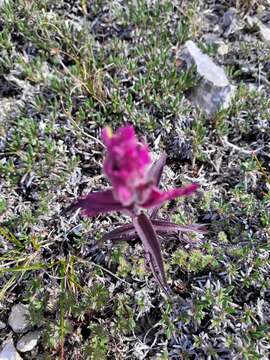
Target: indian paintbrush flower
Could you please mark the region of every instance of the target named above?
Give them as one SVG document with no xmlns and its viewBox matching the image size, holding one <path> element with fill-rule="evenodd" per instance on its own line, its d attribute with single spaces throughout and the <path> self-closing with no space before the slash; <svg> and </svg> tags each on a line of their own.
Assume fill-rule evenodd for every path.
<svg viewBox="0 0 270 360">
<path fill-rule="evenodd" d="M 144 247 L 146 259 L 157 281 L 163 290 L 168 294 L 170 290 L 166 281 L 160 243 L 156 234 L 162 234 L 171 233 L 179 231 L 194 232 L 206 232 L 200 225 L 179 225 L 166 221 L 157 218 L 157 210 L 167 201 L 182 196 L 186 196 L 191 194 L 197 190 L 199 186 L 196 184 L 191 184 L 182 188 L 178 188 L 167 191 L 162 191 L 158 188 L 164 166 L 166 159 L 166 155 L 162 154 L 158 160 L 151 165 L 151 159 L 149 150 L 146 144 L 139 142 L 136 136 L 133 126 L 128 125 L 118 129 L 114 135 L 108 127 L 102 130 L 102 138 L 107 150 L 103 168 L 105 174 L 113 187 L 104 191 L 91 193 L 86 196 L 79 199 L 72 205 L 73 209 L 82 208 L 82 214 L 86 216 L 95 216 L 102 213 L 107 213 L 113 211 L 119 211 L 128 215 L 132 218 L 132 223 L 120 227 L 104 235 L 104 239 L 109 240 L 130 240 L 140 238 Z M 148 213 L 144 210 L 147 209 Z"/>
</svg>

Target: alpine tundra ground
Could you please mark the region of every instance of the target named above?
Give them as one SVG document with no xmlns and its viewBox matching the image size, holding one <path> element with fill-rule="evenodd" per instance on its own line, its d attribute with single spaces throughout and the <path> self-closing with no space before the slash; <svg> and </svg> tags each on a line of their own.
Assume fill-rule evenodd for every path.
<svg viewBox="0 0 270 360">
<path fill-rule="evenodd" d="M 270 20 L 270 1 L 165 1 L 96 1 L 8 0 L 0 2 L 0 318 L 0 344 L 12 338 L 16 347 L 23 334 L 13 331 L 8 320 L 13 306 L 20 303 L 28 305 L 28 331 L 40 330 L 40 337 L 34 349 L 20 354 L 23 359 L 232 359 L 268 359 L 270 350 L 270 261 L 269 257 L 270 217 L 270 39 L 251 23 L 255 17 L 268 27 Z M 109 186 L 102 172 L 104 150 L 100 140 L 101 129 L 108 125 L 115 129 L 128 122 L 134 125 L 139 136 L 146 139 L 155 156 L 165 150 L 168 156 L 163 183 L 168 188 L 194 182 L 200 183 L 201 190 L 194 196 L 172 202 L 162 208 L 161 216 L 182 224 L 199 223 L 207 225 L 207 235 L 193 236 L 180 234 L 161 240 L 168 282 L 175 295 L 170 300 L 161 292 L 144 260 L 141 242 L 115 244 L 99 240 L 105 232 L 126 221 L 125 217 L 115 214 L 89 219 L 64 211 L 77 196 Z M 188 72 L 179 69 L 174 53 L 188 40 L 193 40 L 225 70 L 232 84 L 236 86 L 236 95 L 230 108 L 208 117 L 188 100 L 188 93 L 199 80 L 194 69 Z M 224 15 L 231 6 L 234 10 L 232 19 L 227 21 Z"/>
</svg>

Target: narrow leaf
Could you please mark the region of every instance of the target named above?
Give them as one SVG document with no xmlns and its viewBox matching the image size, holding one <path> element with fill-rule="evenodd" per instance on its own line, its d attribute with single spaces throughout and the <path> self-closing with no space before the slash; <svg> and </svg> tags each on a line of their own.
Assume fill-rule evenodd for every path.
<svg viewBox="0 0 270 360">
<path fill-rule="evenodd" d="M 131 223 L 118 227 L 115 229 L 103 235 L 103 240 L 131 240 L 131 239 L 136 237 L 136 232 L 134 227 L 132 223 Z"/>
<path fill-rule="evenodd" d="M 152 224 L 157 234 L 161 234 L 168 233 L 166 234 L 177 232 L 187 232 L 204 234 L 208 232 L 204 225 L 199 224 L 181 225 L 173 223 L 169 221 L 161 220 L 157 220 L 151 219 Z M 130 223 L 119 227 L 109 232 L 104 234 L 102 239 L 105 241 L 108 240 L 115 241 L 113 240 L 120 241 L 125 241 L 136 240 L 137 234 L 133 224 Z"/>
<path fill-rule="evenodd" d="M 159 285 L 162 290 L 169 296 L 173 293 L 167 284 L 165 280 L 165 283 L 163 278 L 162 278 L 157 270 L 157 267 L 155 262 L 151 254 L 152 253 L 148 253 L 146 257 L 147 260 L 150 266 L 152 272 L 155 279 Z"/>
<path fill-rule="evenodd" d="M 169 221 L 159 220 L 151 220 L 154 228 L 157 233 L 169 233 L 181 231 L 182 232 L 192 232 L 204 234 L 207 233 L 207 229 L 202 225 L 198 224 L 184 225 L 180 225 L 173 223 Z"/>
<path fill-rule="evenodd" d="M 143 212 L 141 214 L 133 218 L 133 223 L 136 231 L 141 240 L 144 247 L 145 252 L 150 258 L 150 264 L 153 274 L 164 291 L 166 288 L 166 293 L 169 293 L 170 291 L 169 287 L 166 281 L 164 267 L 163 259 L 162 257 L 160 244 L 157 237 L 156 233 L 150 220 Z"/>
</svg>

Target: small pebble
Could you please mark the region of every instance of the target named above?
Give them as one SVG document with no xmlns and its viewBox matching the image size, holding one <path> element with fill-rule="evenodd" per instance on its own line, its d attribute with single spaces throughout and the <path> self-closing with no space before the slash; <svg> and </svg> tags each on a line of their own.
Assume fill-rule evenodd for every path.
<svg viewBox="0 0 270 360">
<path fill-rule="evenodd" d="M 23 336 L 18 342 L 16 348 L 21 352 L 25 352 L 33 350 L 34 348 L 37 344 L 41 334 L 40 331 L 32 331 Z"/>
<path fill-rule="evenodd" d="M 29 329 L 30 323 L 28 317 L 29 313 L 28 310 L 28 306 L 21 303 L 18 303 L 12 307 L 11 312 L 8 319 L 8 323 L 12 329 L 15 333 L 21 333 L 25 332 Z"/>
<path fill-rule="evenodd" d="M 229 50 L 229 46 L 227 44 L 223 43 L 218 47 L 217 51 L 219 55 L 223 56 L 227 54 L 228 54 Z"/>
</svg>

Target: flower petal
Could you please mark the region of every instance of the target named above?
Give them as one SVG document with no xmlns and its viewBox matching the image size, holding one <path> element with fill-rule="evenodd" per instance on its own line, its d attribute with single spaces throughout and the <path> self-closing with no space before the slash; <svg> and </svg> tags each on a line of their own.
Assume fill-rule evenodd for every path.
<svg viewBox="0 0 270 360">
<path fill-rule="evenodd" d="M 194 192 L 199 188 L 199 185 L 195 184 L 191 184 L 181 188 L 175 189 L 163 192 L 164 191 L 161 191 L 155 187 L 153 187 L 151 193 L 148 198 L 144 203 L 140 204 L 141 207 L 146 208 L 151 208 L 160 205 L 169 200 L 171 200 L 181 196 L 186 196 L 190 195 Z"/>
<path fill-rule="evenodd" d="M 91 193 L 86 196 L 79 199 L 72 205 L 71 204 L 71 209 L 76 209 L 80 208 L 83 210 L 82 213 L 85 216 L 95 216 L 99 214 L 114 211 L 120 211 L 126 209 L 123 205 L 114 198 L 112 190 L 105 190 L 107 191 L 97 192 Z"/>
</svg>

